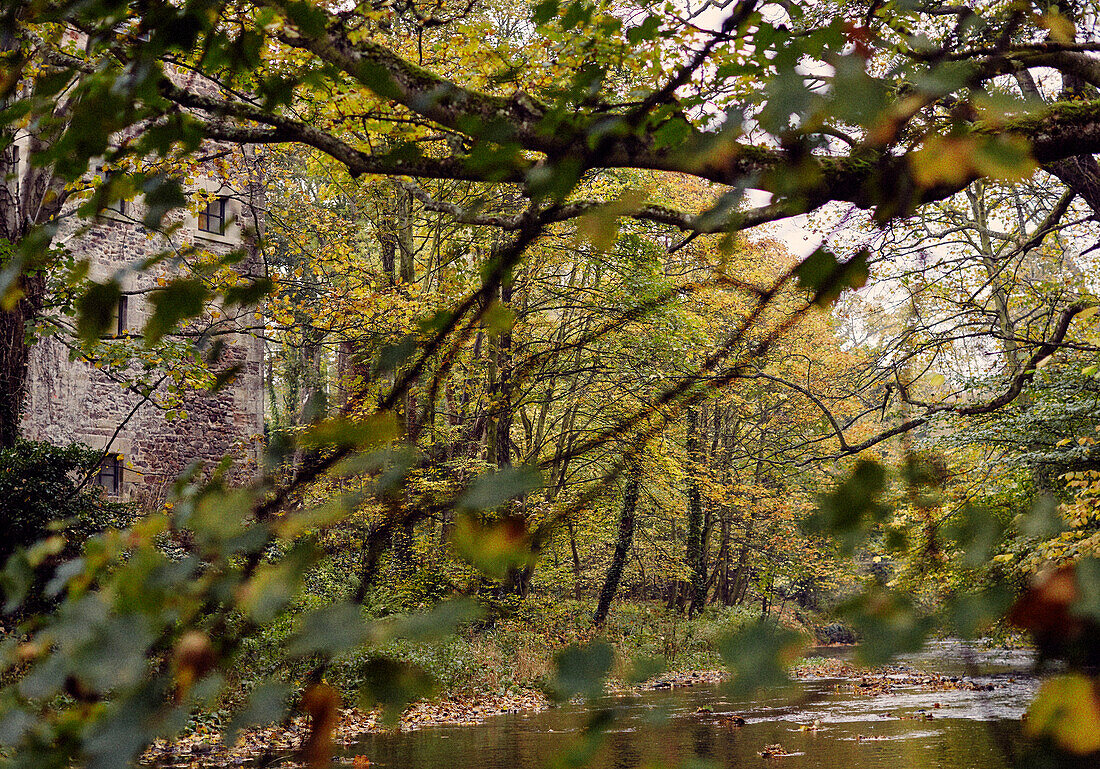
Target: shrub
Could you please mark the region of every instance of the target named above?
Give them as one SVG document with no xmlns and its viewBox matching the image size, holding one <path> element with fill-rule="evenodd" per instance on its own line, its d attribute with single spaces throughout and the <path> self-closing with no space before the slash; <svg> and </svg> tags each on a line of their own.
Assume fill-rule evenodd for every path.
<svg viewBox="0 0 1100 769">
<path fill-rule="evenodd" d="M 98 487 L 85 481 L 98 468 L 102 454 L 81 444 L 62 446 L 19 439 L 14 446 L 0 450 L 0 513 L 3 517 L 5 535 L 0 541 L 0 564 L 6 564 L 3 575 L 4 593 L 9 600 L 23 592 L 39 593 L 47 563 L 38 564 L 37 572 L 25 557 L 8 562 L 14 553 L 54 534 L 61 535 L 63 540 L 53 552 L 68 556 L 75 555 L 86 538 L 111 526 L 124 523 L 129 516 L 130 506 L 106 500 Z M 32 608 L 25 601 L 24 608 Z"/>
</svg>

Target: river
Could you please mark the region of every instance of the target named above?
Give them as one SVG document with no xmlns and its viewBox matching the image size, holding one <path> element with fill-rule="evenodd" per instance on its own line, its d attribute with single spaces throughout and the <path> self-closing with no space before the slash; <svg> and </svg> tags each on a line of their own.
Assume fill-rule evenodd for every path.
<svg viewBox="0 0 1100 769">
<path fill-rule="evenodd" d="M 898 660 L 923 671 L 955 675 L 967 671 L 967 660 L 976 665 L 974 683 L 995 687 L 990 691 L 928 691 L 909 685 L 885 695 L 851 694 L 848 680 L 821 678 L 796 682 L 785 690 L 745 699 L 731 698 L 722 685 L 700 685 L 603 698 L 589 705 L 572 704 L 542 712 L 499 716 L 476 726 L 439 726 L 408 732 L 369 735 L 348 749 L 345 757 L 364 756 L 378 769 L 536 769 L 569 765 L 569 751 L 575 748 L 592 713 L 602 710 L 614 716 L 603 738 L 583 764 L 594 769 L 639 769 L 643 767 L 760 767 L 772 764 L 759 754 L 769 745 L 780 744 L 789 755 L 776 760 L 784 767 L 814 769 L 1000 769 L 1007 764 L 997 734 L 1013 735 L 1038 683 L 1026 673 L 1031 660 L 1026 651 L 970 650 L 955 641 L 931 643 L 924 651 Z M 742 727 L 722 725 L 723 717 L 734 713 L 746 719 Z M 824 649 L 813 653 L 834 656 L 851 655 L 848 649 Z"/>
</svg>

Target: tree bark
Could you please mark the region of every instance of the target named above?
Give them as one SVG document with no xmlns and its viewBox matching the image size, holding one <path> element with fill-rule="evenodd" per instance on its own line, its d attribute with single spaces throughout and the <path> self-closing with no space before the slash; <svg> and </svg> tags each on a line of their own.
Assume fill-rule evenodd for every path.
<svg viewBox="0 0 1100 769">
<path fill-rule="evenodd" d="M 28 159 L 45 146 L 37 135 L 24 135 L 23 143 L 17 143 L 15 135 L 6 130 L 0 133 L 0 244 L 0 266 L 9 267 L 9 260 L 14 258 L 21 242 L 38 226 L 56 220 L 71 192 L 64 181 L 54 176 L 49 168 L 33 166 Z M 11 447 L 18 438 L 26 391 L 33 325 L 46 302 L 46 272 L 52 265 L 51 236 L 36 245 L 34 252 L 23 265 L 18 278 L 22 296 L 10 310 L 0 311 L 0 447 Z M 17 38 L 9 38 L 0 48 L 0 52 L 11 52 Z M 61 98 L 57 104 L 58 115 L 63 114 L 67 101 Z"/>
<path fill-rule="evenodd" d="M 703 510 L 698 478 L 698 473 L 702 471 L 701 450 L 697 412 L 693 408 L 687 412 L 688 432 L 686 446 L 689 464 L 687 497 L 688 495 L 688 528 L 686 542 L 686 559 L 690 574 L 689 591 L 689 616 L 693 616 L 701 611 L 704 603 L 706 584 L 706 546 L 703 522 Z"/>
<path fill-rule="evenodd" d="M 619 586 L 626 558 L 632 544 L 635 527 L 635 516 L 639 493 L 641 469 L 636 460 L 628 470 L 626 487 L 624 493 L 615 548 L 611 563 L 608 569 L 593 618 L 593 624 L 598 628 L 602 627 L 605 621 L 612 601 Z"/>
<path fill-rule="evenodd" d="M 31 347 L 27 342 L 30 327 L 41 310 L 45 295 L 45 279 L 40 276 L 25 276 L 23 280 L 23 296 L 10 311 L 0 313 L 0 447 L 12 447 L 18 438 L 26 390 Z"/>
</svg>

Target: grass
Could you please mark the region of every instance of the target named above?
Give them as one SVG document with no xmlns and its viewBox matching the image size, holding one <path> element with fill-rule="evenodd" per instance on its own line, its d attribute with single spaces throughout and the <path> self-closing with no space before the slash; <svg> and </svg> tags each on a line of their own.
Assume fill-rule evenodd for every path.
<svg viewBox="0 0 1100 769">
<path fill-rule="evenodd" d="M 447 698 L 543 688 L 553 675 L 555 654 L 571 644 L 588 642 L 599 636 L 610 642 L 616 654 L 611 676 L 622 679 L 634 660 L 641 658 L 659 659 L 669 671 L 708 669 L 722 667 L 717 645 L 720 638 L 756 620 L 758 613 L 745 607 L 710 607 L 691 621 L 668 610 L 657 602 L 621 602 L 612 609 L 602 633 L 597 634 L 591 624 L 594 602 L 535 597 L 501 606 L 496 619 L 470 622 L 453 635 L 431 642 L 392 641 L 380 646 L 358 648 L 335 659 L 325 679 L 343 693 L 347 702 L 353 702 L 382 657 L 413 665 L 427 672 L 437 682 L 436 697 Z M 287 615 L 247 642 L 234 667 L 233 691 L 220 705 L 231 708 L 243 701 L 243 696 L 259 680 L 272 676 L 299 687 L 310 666 L 309 661 L 288 660 L 283 651 L 297 624 L 296 617 Z"/>
<path fill-rule="evenodd" d="M 598 636 L 590 624 L 594 606 L 587 602 L 533 599 L 520 604 L 490 624 L 474 624 L 439 643 L 394 642 L 375 650 L 360 650 L 340 660 L 338 686 L 345 691 L 356 690 L 367 662 L 381 654 L 420 666 L 439 682 L 441 696 L 476 696 L 480 693 L 543 688 L 553 674 L 555 653 L 573 643 L 583 643 Z M 621 678 L 633 660 L 642 657 L 661 659 L 670 671 L 721 667 L 717 645 L 720 638 L 754 620 L 756 613 L 739 607 L 712 607 L 690 621 L 654 603 L 623 603 L 612 612 L 600 636 L 609 641 L 615 650 L 615 664 L 611 674 Z"/>
</svg>

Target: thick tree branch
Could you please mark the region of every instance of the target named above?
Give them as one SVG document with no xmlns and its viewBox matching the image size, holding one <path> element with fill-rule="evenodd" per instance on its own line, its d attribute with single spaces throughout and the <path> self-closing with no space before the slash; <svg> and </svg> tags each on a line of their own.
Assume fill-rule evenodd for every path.
<svg viewBox="0 0 1100 769">
<path fill-rule="evenodd" d="M 510 139 L 528 151 L 555 157 L 572 157 L 603 168 L 633 168 L 687 173 L 731 186 L 752 178 L 767 179 L 770 173 L 796 161 L 804 168 L 799 177 L 811 180 L 790 196 L 777 195 L 771 206 L 734 223 L 744 226 L 805 213 L 834 200 L 852 203 L 864 209 L 887 207 L 886 213 L 907 213 L 920 204 L 949 197 L 977 178 L 976 172 L 954 183 L 924 189 L 914 182 L 910 158 L 885 146 L 857 146 L 845 155 L 812 155 L 793 158 L 785 150 L 746 144 L 720 132 L 691 131 L 683 145 L 667 148 L 629 119 L 630 115 L 578 110 L 567 119 L 521 90 L 507 97 L 460 86 L 411 63 L 383 45 L 370 41 L 350 42 L 335 16 L 328 14 L 329 24 L 323 32 L 306 35 L 287 28 L 277 35 L 287 45 L 310 52 L 353 77 L 380 96 L 446 128 L 476 139 L 483 128 L 506 126 Z M 1017 134 L 1030 139 L 1036 160 L 1043 164 L 1100 151 L 1100 102 L 1059 102 L 1034 115 L 972 126 L 975 135 Z M 233 105 L 233 116 L 271 125 L 346 162 L 352 172 L 387 172 L 470 179 L 479 175 L 456 159 L 388 163 L 327 139 L 319 129 L 249 112 L 241 105 Z M 1041 45 L 1006 53 L 1000 50 L 975 63 L 983 75 L 1014 71 L 1024 66 L 1061 66 L 1100 83 L 1100 61 L 1083 52 Z M 607 131 L 608 121 L 621 121 L 628 131 Z M 645 215 L 656 220 L 667 218 L 662 211 L 648 210 Z M 589 151 L 594 137 L 600 138 L 598 158 Z M 512 169 L 513 179 L 518 181 L 529 166 Z M 279 133 L 271 132 L 256 137 L 276 141 Z M 236 131 L 228 126 L 218 129 L 224 137 Z M 691 71 L 694 60 L 678 72 Z M 270 3 L 285 12 L 277 0 Z"/>
<path fill-rule="evenodd" d="M 905 433 L 927 423 L 936 413 L 951 413 L 963 416 L 974 416 L 992 413 L 1006 407 L 1018 398 L 1026 387 L 1034 378 L 1039 364 L 1060 349 L 1074 317 L 1086 309 L 1086 304 L 1074 304 L 1062 311 L 1053 332 L 1047 340 L 1038 346 L 1018 375 L 1013 377 L 1006 389 L 996 397 L 984 402 L 970 405 L 944 404 L 932 405 L 917 403 L 909 399 L 902 389 L 901 396 L 908 403 L 925 407 L 925 413 L 890 429 L 879 433 L 857 444 L 847 444 L 842 433 L 838 431 L 837 436 L 842 448 L 837 457 L 853 455 L 895 436 Z M 838 423 L 830 419 L 835 430 Z"/>
</svg>

